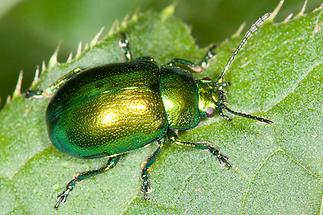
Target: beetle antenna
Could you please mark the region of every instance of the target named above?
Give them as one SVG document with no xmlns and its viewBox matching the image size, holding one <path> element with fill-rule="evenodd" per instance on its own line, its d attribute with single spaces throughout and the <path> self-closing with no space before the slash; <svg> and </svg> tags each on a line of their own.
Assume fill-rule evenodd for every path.
<svg viewBox="0 0 323 215">
<path fill-rule="evenodd" d="M 223 82 L 223 78 L 227 70 L 228 70 L 235 58 L 238 53 L 246 43 L 249 38 L 253 35 L 253 33 L 257 31 L 262 24 L 264 24 L 265 20 L 269 18 L 271 14 L 272 13 L 266 13 L 255 22 L 245 34 L 245 35 L 239 45 L 233 53 L 225 66 L 219 77 L 216 82 L 218 83 L 222 83 Z"/>
</svg>

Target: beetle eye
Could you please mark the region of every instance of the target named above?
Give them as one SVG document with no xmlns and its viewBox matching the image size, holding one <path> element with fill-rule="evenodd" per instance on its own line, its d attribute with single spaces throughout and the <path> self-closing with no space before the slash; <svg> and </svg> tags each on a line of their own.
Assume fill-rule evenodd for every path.
<svg viewBox="0 0 323 215">
<path fill-rule="evenodd" d="M 206 109 L 206 114 L 208 118 L 210 118 L 214 116 L 215 110 L 214 108 L 210 107 Z"/>
</svg>

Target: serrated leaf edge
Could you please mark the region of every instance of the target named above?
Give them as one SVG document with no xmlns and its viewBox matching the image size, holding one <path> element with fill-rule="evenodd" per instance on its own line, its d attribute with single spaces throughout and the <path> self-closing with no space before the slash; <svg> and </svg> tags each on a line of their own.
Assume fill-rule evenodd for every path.
<svg viewBox="0 0 323 215">
<path fill-rule="evenodd" d="M 119 20 L 115 20 L 112 25 L 108 32 L 104 37 L 100 39 L 101 36 L 104 30 L 103 26 L 95 35 L 91 41 L 83 46 L 81 41 L 79 44 L 76 53 L 73 59 L 72 51 L 69 55 L 66 61 L 60 64 L 57 59 L 59 53 L 60 43 L 59 44 L 50 58 L 47 65 L 43 60 L 41 67 L 37 66 L 35 71 L 34 78 L 31 85 L 31 88 L 35 87 L 39 82 L 42 75 L 48 71 L 59 65 L 64 64 L 69 64 L 77 60 L 84 54 L 92 48 L 96 46 L 101 44 L 105 40 L 111 37 L 127 27 L 130 23 L 132 24 L 138 21 L 138 18 L 143 14 L 137 11 L 130 15 L 126 15 L 119 25 Z M 22 95 L 21 88 L 23 80 L 22 73 L 20 73 L 17 82 L 15 89 L 12 95 L 9 95 L 6 100 L 5 105 L 10 104 L 13 99 Z M 307 0 L 304 0 L 303 6 L 300 11 L 296 16 L 292 17 L 293 14 L 290 14 L 280 23 L 285 24 L 297 18 L 305 15 L 306 8 L 307 4 Z M 166 7 L 161 13 L 162 20 L 167 18 L 173 15 L 177 2 L 176 2 Z M 270 16 L 267 21 L 273 23 L 275 18 L 280 11 L 284 3 L 284 0 L 281 0 L 272 12 Z M 231 38 L 235 38 L 240 37 L 245 27 L 245 23 L 243 22 L 236 31 L 236 32 L 231 35 Z M 318 8 L 312 9 L 315 11 L 323 9 L 323 2 Z"/>
</svg>

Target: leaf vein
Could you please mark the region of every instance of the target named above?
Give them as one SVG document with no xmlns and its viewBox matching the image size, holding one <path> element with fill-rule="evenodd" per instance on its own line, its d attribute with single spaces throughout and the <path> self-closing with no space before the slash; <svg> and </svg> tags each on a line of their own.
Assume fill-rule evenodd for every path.
<svg viewBox="0 0 323 215">
<path fill-rule="evenodd" d="M 245 209 L 245 207 L 250 190 L 251 187 L 253 183 L 256 179 L 257 175 L 259 174 L 262 169 L 268 162 L 272 157 L 282 151 L 281 149 L 277 149 L 270 154 L 256 167 L 256 171 L 255 172 L 248 183 L 247 186 L 246 190 L 241 200 L 239 212 L 239 214 L 244 214 L 243 212 Z"/>
<path fill-rule="evenodd" d="M 264 111 L 267 112 L 268 112 L 285 100 L 289 96 L 295 92 L 297 88 L 310 73 L 317 67 L 321 65 L 323 65 L 323 59 L 316 61 L 313 65 L 306 69 L 304 73 L 297 82 L 288 89 L 286 89 L 286 93 L 280 96 L 273 99 L 274 100 L 276 100 L 268 103 L 272 103 L 272 105 L 268 105 L 268 108 Z"/>
<path fill-rule="evenodd" d="M 319 180 L 322 180 L 323 182 L 323 179 L 319 174 L 314 172 L 309 168 L 305 166 L 302 162 L 298 160 L 293 156 L 289 153 L 288 152 L 287 150 L 281 147 L 280 148 L 282 151 L 284 156 L 285 155 L 287 159 L 294 163 L 296 165 L 300 167 L 305 170 L 308 174 Z"/>
</svg>

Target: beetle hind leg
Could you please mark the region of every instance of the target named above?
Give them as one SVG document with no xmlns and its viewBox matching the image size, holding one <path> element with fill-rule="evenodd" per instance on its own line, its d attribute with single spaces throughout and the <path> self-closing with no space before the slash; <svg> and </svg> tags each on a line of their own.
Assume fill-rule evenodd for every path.
<svg viewBox="0 0 323 215">
<path fill-rule="evenodd" d="M 159 155 L 162 147 L 163 147 L 163 143 L 160 141 L 159 140 L 159 145 L 157 149 L 154 152 L 147 160 L 143 168 L 142 167 L 142 172 L 141 176 L 142 180 L 142 187 L 141 189 L 144 194 L 144 198 L 145 200 L 149 200 L 150 199 L 148 195 L 152 190 L 149 179 L 149 172 L 158 155 Z"/>
<path fill-rule="evenodd" d="M 69 194 L 75 187 L 77 183 L 83 180 L 102 173 L 112 168 L 116 165 L 119 160 L 121 156 L 119 156 L 110 158 L 109 159 L 105 165 L 98 169 L 88 171 L 77 174 L 72 180 L 68 182 L 65 189 L 62 193 L 57 196 L 57 201 L 54 207 L 57 210 L 61 203 L 65 203 Z"/>
</svg>

